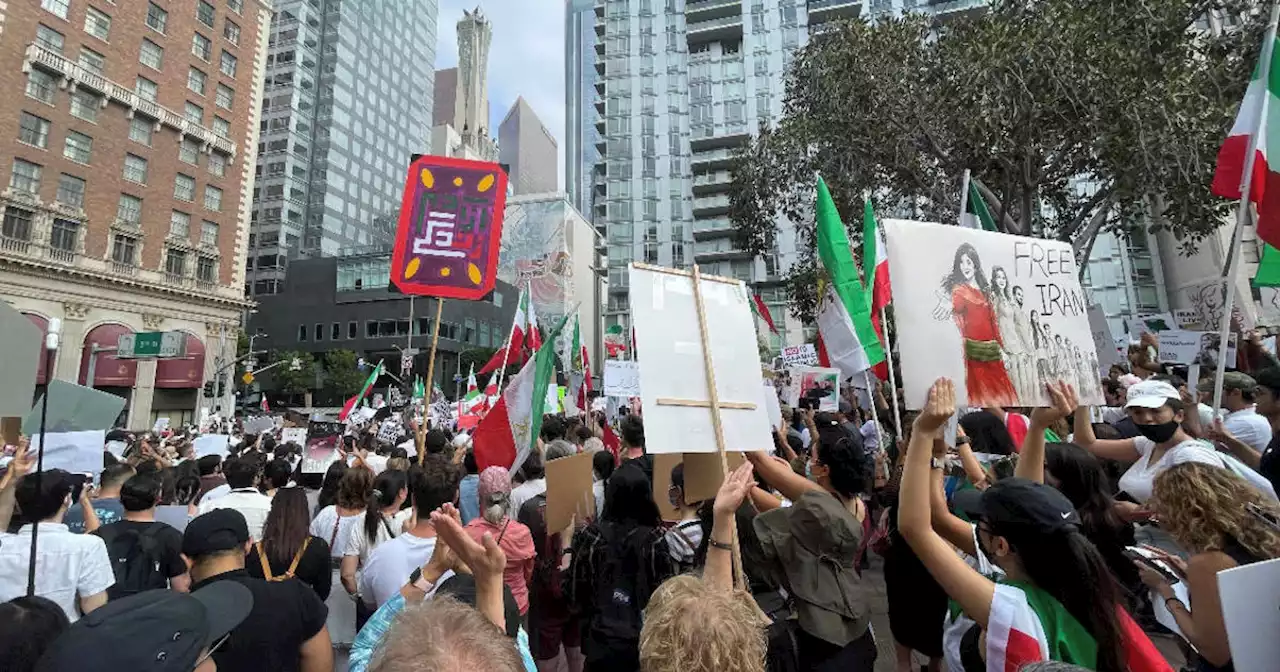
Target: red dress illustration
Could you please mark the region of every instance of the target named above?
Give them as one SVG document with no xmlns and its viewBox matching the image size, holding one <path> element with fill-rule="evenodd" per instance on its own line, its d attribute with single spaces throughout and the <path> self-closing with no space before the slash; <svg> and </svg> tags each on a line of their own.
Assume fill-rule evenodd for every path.
<svg viewBox="0 0 1280 672">
<path fill-rule="evenodd" d="M 952 292 L 952 307 L 953 317 L 962 336 L 968 398 L 968 405 L 975 407 L 1006 406 L 1018 405 L 1017 394 L 1009 378 L 1003 359 L 1003 344 L 993 309 L 987 297 L 977 288 L 969 284 L 956 285 Z"/>
</svg>

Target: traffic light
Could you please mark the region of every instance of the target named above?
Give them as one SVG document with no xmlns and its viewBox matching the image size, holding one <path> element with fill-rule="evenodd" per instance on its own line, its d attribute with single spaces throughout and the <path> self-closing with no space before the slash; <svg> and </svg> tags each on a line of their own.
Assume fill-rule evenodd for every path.
<svg viewBox="0 0 1280 672">
<path fill-rule="evenodd" d="M 221 376 L 219 376 L 216 386 L 217 390 L 215 397 L 220 398 L 225 395 L 225 385 L 223 380 Z"/>
<path fill-rule="evenodd" d="M 215 385 L 213 381 L 209 381 L 204 383 L 203 388 L 203 394 L 205 398 L 213 398 L 216 396 L 214 391 Z"/>
</svg>

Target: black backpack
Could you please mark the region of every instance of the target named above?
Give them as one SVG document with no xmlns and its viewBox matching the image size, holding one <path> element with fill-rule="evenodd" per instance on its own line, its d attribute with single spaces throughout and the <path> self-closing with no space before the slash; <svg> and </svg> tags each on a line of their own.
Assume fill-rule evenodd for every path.
<svg viewBox="0 0 1280 672">
<path fill-rule="evenodd" d="M 115 600 L 148 590 L 168 588 L 168 578 L 160 567 L 163 561 L 163 545 L 156 535 L 165 527 L 164 523 L 154 522 L 142 531 L 132 528 L 121 530 L 114 525 L 105 526 L 98 531 L 105 543 L 115 576 L 115 584 L 108 589 L 108 599 Z"/>
<path fill-rule="evenodd" d="M 618 526 L 607 522 L 599 525 L 604 548 L 597 571 L 596 592 L 594 603 L 595 613 L 589 624 L 589 640 L 601 647 L 586 654 L 592 660 L 629 660 L 637 656 L 642 622 L 642 612 L 655 588 L 645 557 L 650 551 L 644 547 L 652 542 L 653 528 L 641 526 Z"/>
</svg>

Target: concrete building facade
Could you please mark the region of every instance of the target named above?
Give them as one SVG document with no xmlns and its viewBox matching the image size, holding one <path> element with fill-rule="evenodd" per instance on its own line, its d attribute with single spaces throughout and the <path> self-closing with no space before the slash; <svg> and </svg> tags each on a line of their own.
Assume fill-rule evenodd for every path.
<svg viewBox="0 0 1280 672">
<path fill-rule="evenodd" d="M 518 97 L 499 127 L 499 162 L 507 166 L 512 193 L 516 195 L 531 194 L 543 194 L 558 191 L 558 146 L 553 134 L 544 126 L 524 97 Z"/>
</svg>

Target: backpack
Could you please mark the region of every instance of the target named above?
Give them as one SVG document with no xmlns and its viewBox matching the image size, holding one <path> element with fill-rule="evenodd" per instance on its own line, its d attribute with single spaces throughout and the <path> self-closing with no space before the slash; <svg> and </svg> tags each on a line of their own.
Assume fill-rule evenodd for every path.
<svg viewBox="0 0 1280 672">
<path fill-rule="evenodd" d="M 269 562 L 266 556 L 264 547 L 262 542 L 255 542 L 255 546 L 262 569 L 265 580 L 269 582 L 281 582 L 294 578 L 298 564 L 305 553 L 309 545 L 310 537 L 307 537 L 292 559 L 291 563 L 284 574 L 277 576 L 273 575 Z"/>
<path fill-rule="evenodd" d="M 629 526 L 625 528 L 607 522 L 599 525 L 603 548 L 596 571 L 596 592 L 593 603 L 595 613 L 589 622 L 590 640 L 602 648 L 588 653 L 588 657 L 594 659 L 628 659 L 637 656 L 644 607 L 655 588 L 645 558 L 654 528 Z"/>
<path fill-rule="evenodd" d="M 116 582 L 108 590 L 108 599 L 115 600 L 152 589 L 164 589 L 168 587 L 168 578 L 161 569 L 163 557 L 163 546 L 156 534 L 164 528 L 164 523 L 155 522 L 142 530 L 130 529 L 120 530 L 115 524 L 100 528 L 99 534 L 105 542 Z"/>
<path fill-rule="evenodd" d="M 530 592 L 560 600 L 563 596 L 563 573 L 560 568 L 563 555 L 559 535 L 547 532 L 545 520 L 546 496 L 544 492 L 533 497 L 522 504 L 515 519 L 529 528 L 535 543 L 536 552 L 533 571 L 529 586 Z"/>
</svg>

